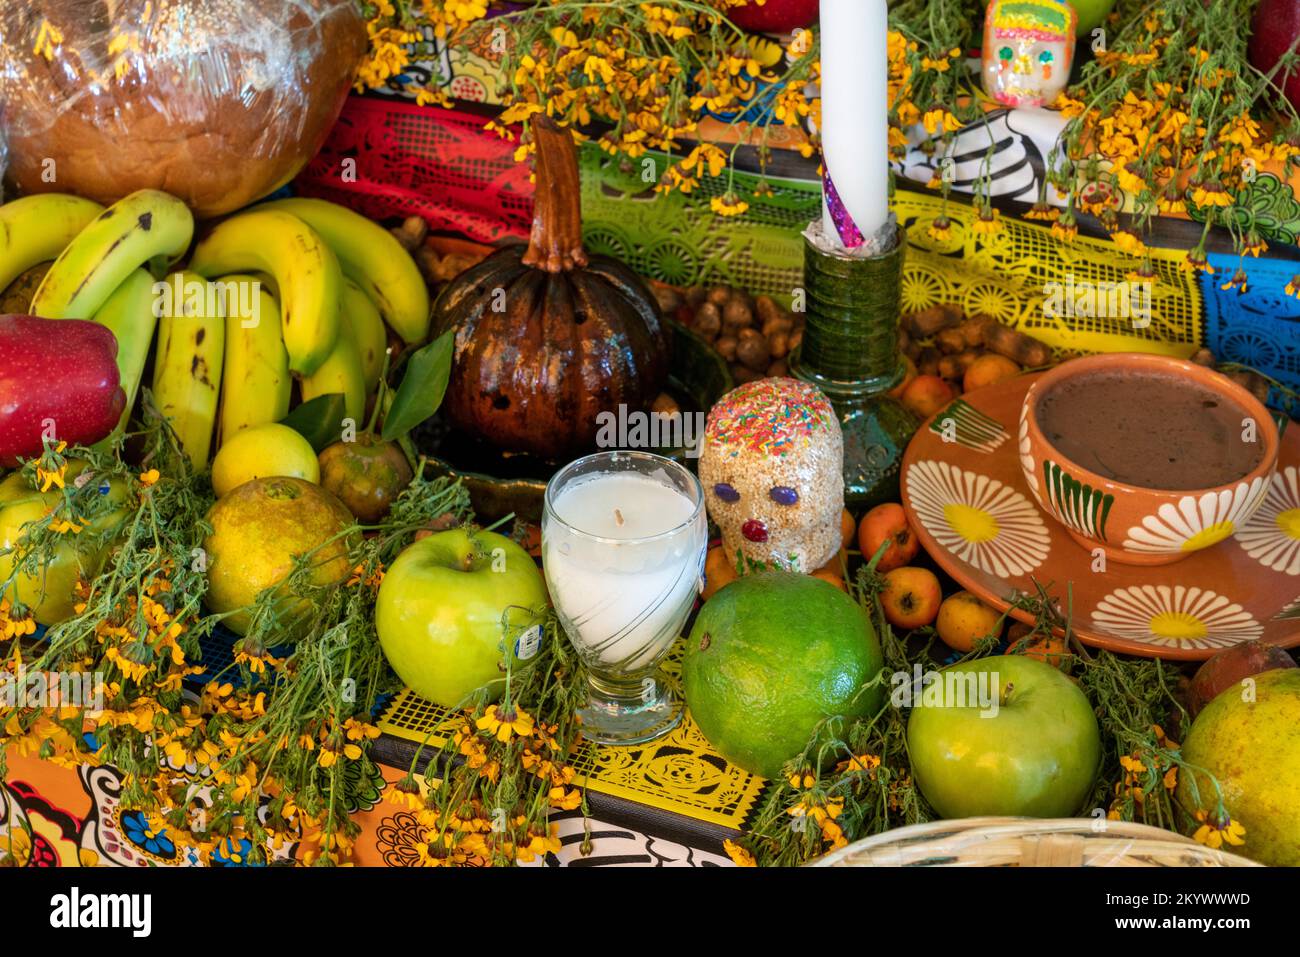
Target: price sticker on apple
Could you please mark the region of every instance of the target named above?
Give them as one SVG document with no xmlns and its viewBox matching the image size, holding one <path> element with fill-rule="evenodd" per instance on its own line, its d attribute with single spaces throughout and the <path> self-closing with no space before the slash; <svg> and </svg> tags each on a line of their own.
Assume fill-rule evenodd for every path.
<svg viewBox="0 0 1300 957">
<path fill-rule="evenodd" d="M 528 629 L 517 638 L 515 644 L 515 658 L 520 661 L 526 661 L 536 656 L 541 647 L 544 633 L 542 625 L 538 624 Z"/>
</svg>

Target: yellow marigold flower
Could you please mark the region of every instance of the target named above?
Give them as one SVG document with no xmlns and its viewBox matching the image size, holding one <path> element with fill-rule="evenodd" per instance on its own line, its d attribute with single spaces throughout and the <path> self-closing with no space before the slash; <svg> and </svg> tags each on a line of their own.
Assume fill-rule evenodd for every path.
<svg viewBox="0 0 1300 957">
<path fill-rule="evenodd" d="M 788 780 L 791 787 L 795 789 L 809 789 L 815 786 L 817 778 L 806 769 L 791 775 Z"/>
<path fill-rule="evenodd" d="M 160 480 L 160 472 L 156 469 L 150 469 L 140 474 L 139 479 L 140 483 L 147 487 L 154 485 Z"/>
<path fill-rule="evenodd" d="M 1063 221 L 1059 221 L 1052 224 L 1051 231 L 1053 237 L 1063 243 L 1068 244 L 1072 242 L 1077 236 L 1077 227 L 1072 221 L 1068 223 Z"/>
<path fill-rule="evenodd" d="M 1001 232 L 1004 227 L 1000 217 L 1000 211 L 990 208 L 984 208 L 980 213 L 973 226 L 973 231 L 980 235 L 995 235 Z"/>
<path fill-rule="evenodd" d="M 581 792 L 577 789 L 566 789 L 562 787 L 552 787 L 547 794 L 551 807 L 566 810 L 573 810 L 580 806 L 582 799 Z"/>
<path fill-rule="evenodd" d="M 1192 192 L 1192 202 L 1198 206 L 1205 207 L 1227 207 L 1233 205 L 1233 200 L 1220 183 L 1211 181 L 1207 183 L 1194 186 Z"/>
<path fill-rule="evenodd" d="M 1024 214 L 1026 219 L 1053 222 L 1059 219 L 1060 215 L 1060 211 L 1044 202 L 1037 202 Z"/>
<path fill-rule="evenodd" d="M 881 760 L 878 756 L 870 754 L 855 755 L 846 761 L 838 763 L 837 770 L 842 773 L 863 772 L 872 772 L 881 765 Z"/>
<path fill-rule="evenodd" d="M 1226 291 L 1235 289 L 1240 293 L 1244 293 L 1248 291 L 1248 277 L 1244 269 L 1238 268 L 1227 282 L 1220 285 L 1221 289 Z"/>
<path fill-rule="evenodd" d="M 488 706 L 484 715 L 476 721 L 476 727 L 480 730 L 485 730 L 503 743 L 509 742 L 514 735 L 525 736 L 532 734 L 535 724 L 534 718 L 522 710 L 512 707 L 508 710 L 500 709 L 496 704 Z"/>
<path fill-rule="evenodd" d="M 1219 849 L 1225 844 L 1236 846 L 1244 845 L 1246 830 L 1242 824 L 1232 819 L 1211 819 L 1207 812 L 1202 810 L 1196 812 L 1195 818 L 1201 824 L 1193 836 L 1196 841 L 1214 849 Z"/>
<path fill-rule="evenodd" d="M 67 466 L 66 462 L 55 469 L 48 470 L 38 465 L 36 472 L 37 481 L 41 492 L 47 492 L 54 487 L 65 489 L 65 475 Z M 61 442 L 55 452 L 61 452 L 65 444 Z"/>
<path fill-rule="evenodd" d="M 1242 254 L 1258 257 L 1268 249 L 1268 244 L 1256 233 L 1250 232 L 1246 237 L 1242 250 Z"/>
<path fill-rule="evenodd" d="M 1179 265 L 1181 270 L 1189 272 L 1203 272 L 1207 274 L 1215 274 L 1215 269 L 1207 263 L 1204 250 L 1198 247 L 1189 251 L 1184 259 Z"/>
<path fill-rule="evenodd" d="M 1145 244 L 1132 230 L 1121 229 L 1111 233 L 1111 239 L 1120 250 L 1130 255 L 1136 256 L 1145 254 L 1146 250 Z"/>
<path fill-rule="evenodd" d="M 945 216 L 938 216 L 926 228 L 927 235 L 933 240 L 937 242 L 946 242 L 951 238 L 952 230 L 952 224 L 949 218 Z"/>
<path fill-rule="evenodd" d="M 724 849 L 728 856 L 736 866 L 745 867 L 756 867 L 756 861 L 752 853 L 735 841 L 728 839 L 724 841 Z"/>
<path fill-rule="evenodd" d="M 380 796 L 382 801 L 404 808 L 413 812 L 421 810 L 424 806 L 424 801 L 418 784 L 413 778 L 407 777 L 399 781 L 389 785 Z"/>
<path fill-rule="evenodd" d="M 933 136 L 948 132 L 956 132 L 961 129 L 961 124 L 954 114 L 939 105 L 926 111 L 922 116 L 922 123 L 928 135 Z"/>
<path fill-rule="evenodd" d="M 712 198 L 710 202 L 711 209 L 720 216 L 727 217 L 743 215 L 749 208 L 749 204 L 736 196 L 734 192 L 729 192 L 721 196 Z"/>
</svg>

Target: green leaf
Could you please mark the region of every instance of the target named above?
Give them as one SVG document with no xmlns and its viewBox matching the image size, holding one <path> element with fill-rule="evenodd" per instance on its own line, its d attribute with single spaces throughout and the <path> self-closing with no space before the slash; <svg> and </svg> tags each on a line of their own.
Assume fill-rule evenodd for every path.
<svg viewBox="0 0 1300 957">
<path fill-rule="evenodd" d="M 432 416 L 441 405 L 449 380 L 454 340 L 454 330 L 449 330 L 410 356 L 405 374 L 385 418 L 382 433 L 383 440 L 391 441 L 408 432 Z"/>
<path fill-rule="evenodd" d="M 332 393 L 318 396 L 301 404 L 279 422 L 297 431 L 308 441 L 317 453 L 342 439 L 342 422 L 347 414 L 344 394 Z"/>
</svg>

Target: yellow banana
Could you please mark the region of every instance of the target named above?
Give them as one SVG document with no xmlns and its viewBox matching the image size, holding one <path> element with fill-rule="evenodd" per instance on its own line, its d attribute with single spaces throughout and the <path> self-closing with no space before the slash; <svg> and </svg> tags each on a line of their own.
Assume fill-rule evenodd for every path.
<svg viewBox="0 0 1300 957">
<path fill-rule="evenodd" d="M 315 373 L 300 378 L 300 389 L 303 400 L 307 401 L 323 394 L 342 393 L 345 401 L 345 414 L 359 426 L 363 425 L 367 395 L 362 360 L 352 330 L 346 326 L 340 330 L 334 349 Z"/>
<path fill-rule="evenodd" d="M 192 466 L 199 470 L 207 465 L 217 410 L 224 355 L 225 322 L 220 308 L 212 308 L 213 303 L 207 294 L 208 284 L 194 272 L 180 272 L 168 278 L 168 283 L 183 289 L 184 293 L 163 306 L 160 311 L 153 381 L 153 396 L 159 411 L 169 419 Z"/>
<path fill-rule="evenodd" d="M 375 305 L 359 286 L 350 279 L 345 279 L 343 295 L 341 306 L 345 327 L 350 331 L 359 353 L 362 364 L 366 395 L 370 395 L 376 388 L 383 371 L 384 358 L 387 350 L 387 335 L 383 321 Z"/>
<path fill-rule="evenodd" d="M 390 232 L 369 219 L 344 207 L 324 200 L 308 198 L 292 198 L 265 203 L 258 209 L 276 209 L 293 214 L 311 226 L 330 246 L 338 257 L 344 273 L 361 287 L 377 306 L 385 321 L 407 343 L 421 342 L 428 336 L 431 312 L 427 286 L 413 259 Z"/>
<path fill-rule="evenodd" d="M 0 207 L 0 290 L 6 287 L 21 274 L 37 264 L 55 259 L 90 222 L 104 210 L 100 204 L 68 194 L 46 193 L 18 198 Z"/>
<path fill-rule="evenodd" d="M 45 276 L 33 299 L 32 314 L 48 318 L 90 318 L 135 269 L 149 263 L 152 271 L 160 271 L 180 257 L 188 247 L 193 234 L 193 217 L 188 207 L 178 199 L 158 190 L 141 190 L 127 196 L 98 215 L 64 249 Z"/>
<path fill-rule="evenodd" d="M 270 293 L 258 285 L 257 311 L 227 308 L 225 354 L 218 424 L 218 442 L 223 443 L 242 429 L 252 426 L 277 422 L 288 413 L 292 383 L 287 354 L 281 335 L 279 307 Z M 222 283 L 255 283 L 254 276 L 232 275 L 221 278 Z"/>
<path fill-rule="evenodd" d="M 280 306 L 282 333 L 291 371 L 303 376 L 314 373 L 333 351 L 339 331 L 338 311 L 342 282 L 338 261 L 326 242 L 302 221 L 286 212 L 257 208 L 221 222 L 196 246 L 189 268 L 209 278 L 247 271 L 268 273 L 275 282 Z"/>
<path fill-rule="evenodd" d="M 124 433 L 133 408 L 149 354 L 157 321 L 154 305 L 156 300 L 153 277 L 144 269 L 136 269 L 110 296 L 102 307 L 95 313 L 94 320 L 113 331 L 118 343 L 117 361 L 121 385 L 127 396 L 126 404 L 117 427 L 109 437 L 100 443 L 105 448 L 112 439 Z"/>
</svg>

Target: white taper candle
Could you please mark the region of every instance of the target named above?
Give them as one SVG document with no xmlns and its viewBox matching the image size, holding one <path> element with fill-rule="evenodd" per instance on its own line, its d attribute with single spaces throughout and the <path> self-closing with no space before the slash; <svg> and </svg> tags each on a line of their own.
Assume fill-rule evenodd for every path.
<svg viewBox="0 0 1300 957">
<path fill-rule="evenodd" d="M 843 207 L 863 237 L 869 239 L 883 228 L 888 218 L 888 111 L 887 0 L 820 0 L 823 160 Z M 842 217 L 836 217 L 824 196 L 823 223 L 827 237 L 839 240 Z"/>
</svg>

